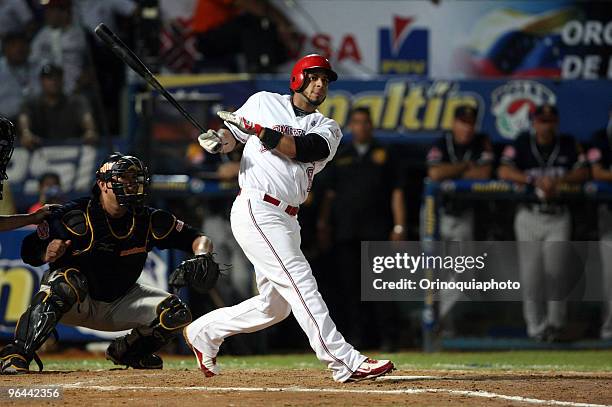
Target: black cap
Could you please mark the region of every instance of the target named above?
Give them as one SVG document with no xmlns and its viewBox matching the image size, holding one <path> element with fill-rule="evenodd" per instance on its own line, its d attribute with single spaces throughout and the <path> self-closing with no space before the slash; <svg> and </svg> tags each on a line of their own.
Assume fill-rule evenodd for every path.
<svg viewBox="0 0 612 407">
<path fill-rule="evenodd" d="M 476 122 L 478 110 L 474 106 L 470 105 L 459 105 L 455 110 L 454 114 L 454 118 L 465 122 L 474 123 Z"/>
<path fill-rule="evenodd" d="M 43 65 L 40 72 L 40 76 L 43 77 L 47 77 L 52 76 L 61 77 L 63 74 L 63 69 L 59 66 L 52 64 L 47 64 Z"/>
<path fill-rule="evenodd" d="M 537 119 L 546 121 L 547 120 L 557 120 L 559 116 L 558 110 L 555 105 L 547 104 L 542 104 L 537 107 L 533 113 L 533 118 L 537 118 Z"/>
</svg>

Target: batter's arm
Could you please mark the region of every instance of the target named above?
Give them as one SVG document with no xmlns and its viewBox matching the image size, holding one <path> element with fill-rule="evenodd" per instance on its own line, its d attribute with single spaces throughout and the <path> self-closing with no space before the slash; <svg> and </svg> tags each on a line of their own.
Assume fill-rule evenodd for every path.
<svg viewBox="0 0 612 407">
<path fill-rule="evenodd" d="M 45 205 L 33 213 L 27 214 L 3 215 L 0 216 L 0 231 L 6 231 L 16 229 L 28 225 L 33 224 L 37 224 L 43 221 L 46 216 L 50 213 L 51 205 Z"/>
</svg>

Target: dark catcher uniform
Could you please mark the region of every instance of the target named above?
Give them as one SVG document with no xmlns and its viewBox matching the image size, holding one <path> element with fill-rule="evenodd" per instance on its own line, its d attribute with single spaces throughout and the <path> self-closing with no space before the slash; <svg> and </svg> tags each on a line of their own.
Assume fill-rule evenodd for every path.
<svg viewBox="0 0 612 407">
<path fill-rule="evenodd" d="M 191 322 L 191 313 L 178 297 L 162 290 L 137 283 L 149 252 L 155 247 L 162 249 L 175 248 L 192 254 L 192 244 L 201 234 L 168 212 L 135 204 L 120 218 L 111 218 L 102 207 L 99 188 L 95 185 L 92 197 L 72 201 L 53 211 L 49 218 L 39 225 L 36 232 L 29 235 L 23 241 L 21 254 L 24 261 L 34 266 L 41 266 L 48 246 L 55 238 L 70 242 L 66 252 L 53 263 L 43 277 L 40 290 L 34 297 L 29 308 L 21 317 L 17 325 L 14 342 L 1 351 L 3 373 L 15 373 L 28 370 L 28 365 L 33 358 L 41 365 L 35 353 L 53 331 L 58 322 L 100 330 L 113 331 L 133 329 L 129 334 L 112 342 L 107 351 L 107 358 L 117 363 L 139 368 L 162 368 L 162 361 L 154 352 L 170 341 L 178 330 Z M 134 158 L 146 174 L 146 170 L 136 157 L 122 156 L 119 160 Z"/>
</svg>

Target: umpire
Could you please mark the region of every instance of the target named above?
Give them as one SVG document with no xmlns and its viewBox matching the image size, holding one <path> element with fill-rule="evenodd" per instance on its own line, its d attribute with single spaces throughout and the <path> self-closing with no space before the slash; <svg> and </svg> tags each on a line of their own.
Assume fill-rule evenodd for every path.
<svg viewBox="0 0 612 407">
<path fill-rule="evenodd" d="M 563 339 L 563 330 L 566 323 L 567 305 L 565 284 L 569 278 L 570 257 L 566 246 L 559 243 L 571 239 L 572 219 L 568 206 L 554 200 L 562 183 L 578 184 L 586 181 L 588 174 L 586 159 L 581 147 L 570 135 L 558 135 L 558 125 L 559 115 L 556 106 L 545 104 L 536 108 L 532 117 L 532 130 L 520 133 L 513 145 L 506 146 L 503 151 L 498 175 L 501 179 L 534 186 L 539 202 L 520 204 L 515 216 L 514 227 L 517 241 L 531 243 L 519 245 L 520 272 L 523 291 L 523 312 L 527 327 L 528 336 L 537 340 L 556 341 Z M 557 242 L 550 245 L 543 242 Z"/>
<path fill-rule="evenodd" d="M 29 365 L 33 358 L 42 370 L 42 363 L 35 353 L 54 330 L 58 322 L 107 331 L 132 329 L 130 333 L 113 341 L 107 349 L 106 357 L 115 363 L 139 369 L 162 369 L 162 359 L 154 353 L 171 340 L 180 329 L 192 321 L 190 310 L 178 297 L 162 290 L 137 283 L 149 252 L 155 247 L 162 249 L 172 248 L 195 254 L 196 258 L 185 262 L 204 262 L 211 257 L 212 244 L 209 239 L 168 212 L 144 206 L 150 181 L 147 169 L 138 158 L 114 153 L 98 170 L 92 196 L 71 201 L 56 210 L 31 234 L 24 239 L 21 254 L 24 261 L 34 266 L 49 263 L 50 267 L 43 277 L 40 290 L 34 297 L 28 309 L 20 318 L 16 327 L 15 340 L 0 351 L 2 373 L 24 373 L 29 371 Z"/>
</svg>

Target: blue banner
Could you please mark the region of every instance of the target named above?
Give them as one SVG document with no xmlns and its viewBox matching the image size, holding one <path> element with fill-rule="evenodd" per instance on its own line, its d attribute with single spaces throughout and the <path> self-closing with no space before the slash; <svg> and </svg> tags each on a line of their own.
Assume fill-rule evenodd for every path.
<svg viewBox="0 0 612 407">
<path fill-rule="evenodd" d="M 587 141 L 595 131 L 606 126 L 608 121 L 608 112 L 612 105 L 612 81 L 600 80 L 555 81 L 551 80 L 474 80 L 448 81 L 416 80 L 386 76 L 379 76 L 369 80 L 340 80 L 331 84 L 328 98 L 319 110 L 345 127 L 351 107 L 366 106 L 370 108 L 377 132 L 382 139 L 399 142 L 428 142 L 440 135 L 441 131 L 450 128 L 455 108 L 461 104 L 471 104 L 478 108 L 478 128 L 489 135 L 494 142 L 507 143 L 512 142 L 518 133 L 529 127 L 531 114 L 538 104 L 550 103 L 558 106 L 560 113 L 560 131 L 574 136 L 583 141 Z M 191 82 L 184 80 L 173 91 L 200 93 L 214 93 L 222 96 L 222 106 L 241 106 L 249 95 L 262 90 L 284 94 L 288 93 L 288 79 L 260 79 L 249 81 L 239 80 L 213 84 L 204 76 L 192 76 Z M 171 86 L 174 77 L 165 77 L 166 83 Z"/>
</svg>

